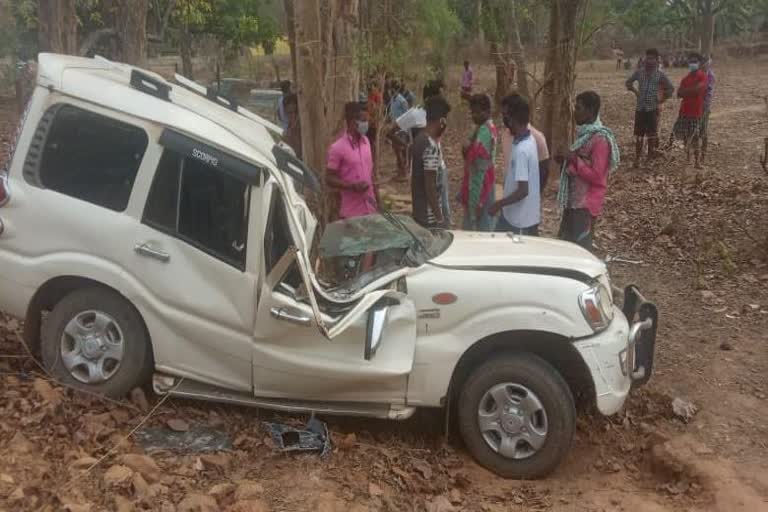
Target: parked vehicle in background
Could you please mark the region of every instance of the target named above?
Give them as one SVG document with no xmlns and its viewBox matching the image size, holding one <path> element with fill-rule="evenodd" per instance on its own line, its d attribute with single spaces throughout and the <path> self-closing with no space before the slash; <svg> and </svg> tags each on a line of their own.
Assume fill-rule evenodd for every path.
<svg viewBox="0 0 768 512">
<path fill-rule="evenodd" d="M 544 238 L 422 229 L 407 217 L 382 213 L 330 224 L 322 233 L 304 197 L 306 189 L 320 190 L 314 172 L 274 140 L 281 128 L 179 76 L 173 84 L 154 74 L 105 60 L 40 54 L 36 89 L 26 110 L 7 174 L 0 181 L 0 310 L 25 319 L 24 338 L 54 376 L 70 386 L 117 397 L 151 380 L 156 393 L 287 411 L 407 419 L 421 406 L 453 413 L 468 450 L 483 466 L 506 477 L 537 478 L 549 474 L 569 452 L 576 423 L 575 395 L 584 395 L 608 416 L 620 410 L 633 387 L 646 383 L 652 372 L 658 311 L 632 285 L 625 289 L 622 309 L 614 304 L 614 292 L 604 263 L 576 245 Z M 376 263 L 334 282 L 315 270 L 372 252 Z"/>
</svg>

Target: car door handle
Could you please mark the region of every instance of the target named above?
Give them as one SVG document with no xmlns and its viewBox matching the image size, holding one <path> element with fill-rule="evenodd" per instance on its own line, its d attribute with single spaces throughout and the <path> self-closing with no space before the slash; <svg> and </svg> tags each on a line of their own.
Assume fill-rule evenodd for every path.
<svg viewBox="0 0 768 512">
<path fill-rule="evenodd" d="M 134 251 L 139 255 L 156 259 L 166 264 L 170 259 L 170 255 L 168 253 L 155 249 L 148 243 L 142 243 L 135 246 Z"/>
<path fill-rule="evenodd" d="M 303 327 L 307 327 L 311 325 L 312 320 L 311 318 L 300 313 L 294 312 L 289 309 L 281 307 L 273 307 L 270 311 L 273 318 L 289 322 Z"/>
</svg>

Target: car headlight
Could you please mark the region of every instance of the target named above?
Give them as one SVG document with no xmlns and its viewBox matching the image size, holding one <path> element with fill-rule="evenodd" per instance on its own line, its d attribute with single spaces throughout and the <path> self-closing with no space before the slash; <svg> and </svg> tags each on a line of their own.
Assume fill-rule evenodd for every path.
<svg viewBox="0 0 768 512">
<path fill-rule="evenodd" d="M 579 298 L 579 303 L 583 314 L 587 322 L 595 332 L 601 331 L 608 327 L 613 318 L 613 307 L 611 294 L 609 289 L 603 284 L 598 284 L 593 287 L 583 292 Z"/>
</svg>

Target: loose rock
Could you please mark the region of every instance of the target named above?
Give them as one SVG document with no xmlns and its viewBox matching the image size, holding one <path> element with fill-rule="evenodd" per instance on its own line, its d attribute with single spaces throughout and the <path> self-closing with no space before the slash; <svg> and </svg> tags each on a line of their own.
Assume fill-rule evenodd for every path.
<svg viewBox="0 0 768 512">
<path fill-rule="evenodd" d="M 696 413 L 698 409 L 692 402 L 684 400 L 680 398 L 675 398 L 672 403 L 672 409 L 674 414 L 685 421 L 686 423 L 690 421 Z"/>
</svg>

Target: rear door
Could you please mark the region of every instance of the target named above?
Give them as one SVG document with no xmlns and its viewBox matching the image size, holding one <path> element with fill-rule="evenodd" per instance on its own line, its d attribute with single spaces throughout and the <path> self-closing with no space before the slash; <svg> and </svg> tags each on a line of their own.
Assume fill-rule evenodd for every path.
<svg viewBox="0 0 768 512">
<path fill-rule="evenodd" d="M 257 396 L 305 400 L 405 404 L 408 376 L 412 368 L 416 336 L 416 317 L 414 305 L 406 295 L 389 288 L 373 291 L 348 304 L 335 303 L 318 296 L 305 250 L 297 248 L 297 234 L 280 188 L 276 185 L 264 194 L 269 202 L 264 239 L 263 260 L 254 349 L 254 391 Z M 379 349 L 367 360 L 365 353 L 370 309 L 388 300 L 388 311 Z"/>
</svg>

